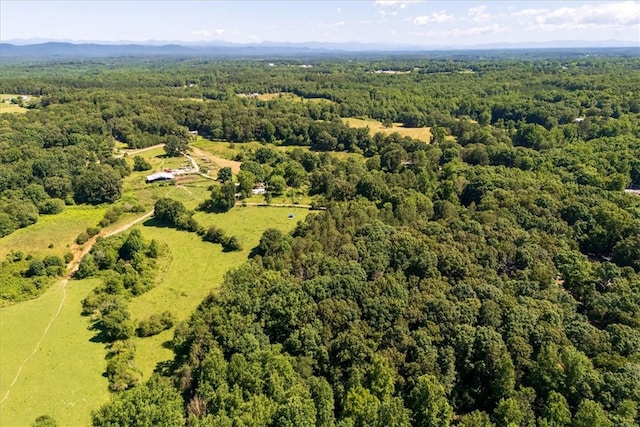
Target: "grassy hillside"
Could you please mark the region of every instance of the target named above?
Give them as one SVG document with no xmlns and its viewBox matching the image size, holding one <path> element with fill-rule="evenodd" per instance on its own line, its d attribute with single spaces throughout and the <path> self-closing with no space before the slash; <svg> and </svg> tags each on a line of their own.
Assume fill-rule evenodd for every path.
<svg viewBox="0 0 640 427">
<path fill-rule="evenodd" d="M 80 314 L 81 308 L 80 302 L 97 283 L 96 279 L 83 281 L 70 281 L 67 286 L 65 300 L 61 310 L 34 354 L 24 363 L 19 377 L 7 398 L 0 406 L 0 418 L 2 426 L 26 426 L 31 424 L 37 416 L 47 414 L 53 417 L 60 426 L 78 426 L 90 424 L 90 412 L 108 400 L 107 381 L 102 375 L 104 368 L 104 345 L 90 341 L 95 334 L 87 328 L 87 319 Z M 3 308 L 0 312 L 0 343 L 2 351 L 0 362 L 0 391 L 3 399 L 20 365 L 32 352 L 42 337 L 45 328 L 58 309 L 63 297 L 62 285 L 55 285 L 39 298 Z"/>
<path fill-rule="evenodd" d="M 107 210 L 107 206 L 94 206 L 80 205 L 65 207 L 64 211 L 55 215 L 44 215 L 40 217 L 37 223 L 25 228 L 19 229 L 11 234 L 0 239 L 0 258 L 4 258 L 11 250 L 20 250 L 27 254 L 32 254 L 41 256 L 52 255 L 57 255 L 61 256 L 70 250 L 67 246 L 72 244 L 77 235 L 88 227 L 96 226 Z M 49 247 L 53 243 L 53 247 Z"/>
<path fill-rule="evenodd" d="M 155 288 L 130 302 L 130 308 L 133 318 L 138 321 L 152 314 L 168 310 L 172 311 L 179 320 L 186 320 L 203 299 L 221 283 L 225 273 L 230 269 L 238 266 L 246 260 L 252 248 L 256 246 L 264 230 L 268 228 L 277 228 L 284 231 L 291 231 L 299 220 L 303 220 L 309 214 L 308 210 L 296 209 L 294 219 L 288 219 L 289 210 L 285 208 L 267 207 L 237 207 L 224 214 L 211 214 L 197 213 L 194 218 L 205 227 L 215 224 L 229 235 L 235 235 L 242 242 L 243 250 L 238 252 L 223 252 L 221 245 L 204 242 L 196 234 L 160 227 L 152 226 L 153 220 L 147 221 L 142 228 L 143 236 L 149 240 L 154 238 L 171 247 L 171 262 L 160 276 L 160 284 Z M 168 349 L 163 347 L 163 343 L 172 338 L 172 332 L 166 331 L 156 336 L 136 340 L 136 363 L 147 379 L 159 361 L 172 359 L 173 353 Z"/>
<path fill-rule="evenodd" d="M 69 281 L 61 311 L 52 323 L 44 339 L 38 344 L 48 323 L 54 317 L 63 298 L 63 290 L 60 284 L 53 286 L 37 299 L 24 302 L 0 309 L 0 347 L 2 351 L 0 362 L 0 393 L 3 398 L 22 363 L 37 347 L 36 352 L 24 363 L 19 377 L 0 409 L 2 425 L 28 425 L 39 415 L 48 414 L 55 418 L 60 426 L 87 425 L 90 421 L 90 412 L 108 400 L 107 381 L 102 375 L 106 366 L 104 345 L 91 341 L 96 333 L 88 329 L 89 320 L 81 315 L 81 301 L 98 282 L 94 280 Z M 187 319 L 200 302 L 221 283 L 225 272 L 245 261 L 251 249 L 256 246 L 263 231 L 271 226 L 288 232 L 310 212 L 296 208 L 294 219 L 288 219 L 290 209 L 271 207 L 237 207 L 224 214 L 196 213 L 196 219 L 205 226 L 214 224 L 240 239 L 244 249 L 239 252 L 223 252 L 220 245 L 204 242 L 196 234 L 155 226 L 152 219 L 139 226 L 146 239 L 155 239 L 167 244 L 171 251 L 169 259 L 159 275 L 159 283 L 156 288 L 130 302 L 131 314 L 136 321 L 155 313 L 170 309 L 180 321 Z M 149 338 L 136 338 L 136 364 L 147 379 L 160 361 L 171 359 L 173 353 L 162 345 L 172 337 L 174 333 L 170 330 Z M 163 187 L 155 190 L 170 193 L 172 197 L 180 198 L 191 208 L 195 207 L 197 197 L 174 187 Z M 52 236 L 59 222 L 45 221 L 36 224 L 40 233 Z M 87 223 L 96 224 L 96 217 Z"/>
</svg>

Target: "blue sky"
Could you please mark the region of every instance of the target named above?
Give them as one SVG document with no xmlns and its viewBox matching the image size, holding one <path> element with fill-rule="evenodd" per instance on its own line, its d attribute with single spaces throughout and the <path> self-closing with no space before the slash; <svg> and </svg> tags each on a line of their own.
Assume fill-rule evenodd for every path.
<svg viewBox="0 0 640 427">
<path fill-rule="evenodd" d="M 432 1 L 396 1 L 390 0 L 346 1 L 111 1 L 22 1 L 0 0 L 0 40 L 39 39 L 86 41 L 177 41 L 188 42 L 222 40 L 236 43 L 271 42 L 351 42 L 403 44 L 422 46 L 452 45 L 467 46 L 490 43 L 514 43 L 577 40 L 595 41 L 618 40 L 640 43 L 640 1 Z"/>
</svg>

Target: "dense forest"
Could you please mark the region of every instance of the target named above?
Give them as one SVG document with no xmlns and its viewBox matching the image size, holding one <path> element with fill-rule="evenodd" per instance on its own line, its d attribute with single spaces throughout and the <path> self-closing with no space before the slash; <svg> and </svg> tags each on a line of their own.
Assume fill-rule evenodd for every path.
<svg viewBox="0 0 640 427">
<path fill-rule="evenodd" d="M 118 141 L 133 149 L 164 143 L 169 156 L 188 150 L 192 132 L 221 143 L 259 141 L 264 145 L 239 155 L 241 173 L 211 186 L 211 195 L 198 209 L 221 212 L 234 208 L 235 187 L 246 196 L 257 183 L 266 183 L 270 195 L 301 188 L 324 210 L 310 215 L 289 235 L 270 228 L 244 265 L 228 273 L 222 285 L 205 300 L 187 322 L 177 325 L 171 347 L 176 356 L 146 382 L 123 379 L 114 366 L 112 401 L 93 414 L 93 425 L 286 426 L 574 426 L 632 426 L 640 424 L 640 197 L 623 190 L 640 186 L 640 57 L 566 53 L 544 56 L 398 58 L 352 61 L 319 58 L 308 64 L 294 61 L 128 60 L 62 62 L 46 67 L 21 62 L 0 67 L 0 92 L 31 96 L 27 113 L 0 115 L 0 237 L 37 222 L 39 215 L 54 215 L 72 203 L 106 204 L 120 199 L 122 181 L 132 170 L 112 149 Z M 124 332 L 105 321 L 105 301 L 127 321 L 125 299 L 148 289 L 158 246 L 134 234 L 100 243 L 84 261 L 82 275 L 109 269 L 104 287 L 85 301 L 86 312 L 96 315 L 97 327 L 126 349 L 126 338 L 136 332 L 130 323 Z M 179 203 L 164 198 L 155 204 L 156 217 L 179 229 L 228 246 L 232 236 L 202 228 Z M 366 118 L 410 128 L 431 127 L 430 142 L 348 126 L 342 118 Z M 166 326 L 159 317 L 139 326 L 139 334 Z M 273 144 L 299 147 L 285 154 Z M 262 99 L 255 94 L 295 94 Z"/>
</svg>

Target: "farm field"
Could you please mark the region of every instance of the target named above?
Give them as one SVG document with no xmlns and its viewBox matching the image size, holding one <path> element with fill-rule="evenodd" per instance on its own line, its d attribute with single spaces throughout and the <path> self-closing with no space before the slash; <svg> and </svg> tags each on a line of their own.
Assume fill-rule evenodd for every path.
<svg viewBox="0 0 640 427">
<path fill-rule="evenodd" d="M 297 146 L 277 145 L 268 143 L 264 144 L 256 141 L 241 143 L 235 143 L 211 141 L 199 136 L 195 142 L 190 145 L 224 159 L 234 159 L 237 154 L 245 153 L 263 146 L 277 150 L 284 153 L 289 153 L 296 149 L 306 151 L 311 151 L 308 146 Z M 361 159 L 365 158 L 361 154 L 341 151 L 328 152 L 337 159 L 344 159 L 348 158 Z"/>
<path fill-rule="evenodd" d="M 155 239 L 171 247 L 171 263 L 160 276 L 160 283 L 152 290 L 130 301 L 129 305 L 134 319 L 138 321 L 155 313 L 167 310 L 172 311 L 179 320 L 186 320 L 207 295 L 218 287 L 227 271 L 240 265 L 246 260 L 252 248 L 257 245 L 262 234 L 267 228 L 275 228 L 289 232 L 311 212 L 307 210 L 295 209 L 295 219 L 288 219 L 289 209 L 274 207 L 242 207 L 238 206 L 223 214 L 195 213 L 194 218 L 205 227 L 215 225 L 224 230 L 227 235 L 234 235 L 242 242 L 243 250 L 238 252 L 223 252 L 221 245 L 202 241 L 196 234 L 152 225 L 154 220 L 149 220 L 140 228 L 146 240 Z M 158 362 L 171 359 L 173 354 L 169 349 L 163 347 L 163 343 L 173 337 L 172 332 L 166 331 L 153 337 L 135 339 L 136 347 L 136 365 L 148 379 Z"/>
<path fill-rule="evenodd" d="M 17 230 L 11 234 L 0 239 L 0 258 L 4 259 L 11 250 L 18 249 L 27 254 L 32 254 L 41 256 L 52 255 L 61 256 L 68 252 L 77 235 L 88 227 L 96 226 L 108 208 L 107 206 L 74 205 L 76 206 L 66 206 L 63 212 L 55 215 L 41 215 L 35 224 Z M 53 247 L 49 248 L 52 243 Z"/>
<path fill-rule="evenodd" d="M 22 95 L 14 94 L 6 94 L 2 93 L 4 94 L 0 94 L 0 114 L 5 113 L 24 113 L 29 110 L 24 107 L 11 103 L 11 99 L 15 98 Z"/>
<path fill-rule="evenodd" d="M 343 122 L 348 125 L 355 128 L 360 128 L 369 127 L 371 135 L 380 132 L 387 135 L 397 132 L 402 136 L 405 136 L 424 141 L 429 142 L 431 137 L 430 128 L 426 127 L 420 128 L 407 128 L 398 123 L 393 123 L 391 128 L 384 127 L 380 121 L 370 119 L 348 118 L 344 118 Z"/>
<path fill-rule="evenodd" d="M 293 93 L 283 92 L 278 92 L 276 93 L 248 94 L 238 94 L 238 96 L 243 97 L 254 97 L 261 101 L 270 101 L 275 99 L 279 99 L 296 102 L 315 102 L 319 103 L 321 102 L 332 103 L 333 101 L 323 98 L 305 98 L 297 95 Z"/>
<path fill-rule="evenodd" d="M 60 314 L 52 323 L 48 333 L 31 358 L 25 363 L 18 379 L 0 410 L 2 425 L 28 425 L 39 415 L 48 414 L 58 421 L 59 425 L 87 425 L 90 421 L 90 412 L 108 400 L 107 381 L 102 375 L 106 366 L 104 344 L 90 341 L 96 332 L 89 330 L 89 319 L 81 315 L 81 301 L 99 281 L 93 280 L 69 281 Z M 156 239 L 172 248 L 168 263 L 160 274 L 158 286 L 149 292 L 129 302 L 133 319 L 138 321 L 154 313 L 170 309 L 179 320 L 186 320 L 203 299 L 221 283 L 225 273 L 245 261 L 251 250 L 258 242 L 263 231 L 271 226 L 288 232 L 311 212 L 303 209 L 295 209 L 295 219 L 288 219 L 290 209 L 273 207 L 239 207 L 224 214 L 197 213 L 195 217 L 205 227 L 215 224 L 228 234 L 237 236 L 244 246 L 241 252 L 223 252 L 220 245 L 204 242 L 196 234 L 153 225 L 152 219 L 138 226 L 146 239 Z M 63 298 L 62 285 L 58 282 L 38 298 L 0 309 L 0 342 L 3 356 L 1 360 L 0 391 L 4 397 L 21 364 L 35 348 L 50 320 L 56 313 Z M 147 379 L 160 361 L 172 359 L 172 352 L 163 345 L 174 336 L 170 330 L 149 338 L 136 338 L 136 365 Z M 183 201 L 187 206 L 195 204 L 195 200 L 184 196 Z M 185 193 L 176 191 L 175 187 L 163 187 L 176 192 L 172 197 Z M 26 331 L 21 325 L 30 326 Z"/>
<path fill-rule="evenodd" d="M 0 114 L 5 113 L 24 113 L 29 110 L 28 109 L 15 104 L 8 103 L 2 102 L 4 103 L 0 103 Z"/>
<path fill-rule="evenodd" d="M 60 426 L 78 426 L 90 424 L 90 413 L 108 400 L 107 379 L 102 376 L 105 365 L 103 344 L 91 342 L 95 332 L 88 330 L 88 319 L 81 315 L 81 301 L 98 282 L 94 280 L 68 281 L 64 303 L 57 318 L 52 322 L 47 334 L 31 357 L 24 364 L 19 377 L 6 399 L 0 406 L 0 419 L 3 426 L 30 426 L 37 416 L 47 414 L 53 417 Z M 3 400 L 20 365 L 33 351 L 50 319 L 54 316 L 63 298 L 62 284 L 58 283 L 47 290 L 44 295 L 34 300 L 26 301 L 0 310 L 0 345 L 2 349 L 2 357 L 0 361 L 0 393 Z"/>
</svg>

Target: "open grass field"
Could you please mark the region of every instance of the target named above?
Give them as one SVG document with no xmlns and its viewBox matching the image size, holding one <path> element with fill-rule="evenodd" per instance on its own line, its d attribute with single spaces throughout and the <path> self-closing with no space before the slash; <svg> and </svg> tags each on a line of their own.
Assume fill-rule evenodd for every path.
<svg viewBox="0 0 640 427">
<path fill-rule="evenodd" d="M 429 142 L 431 137 L 430 128 L 426 127 L 420 128 L 406 128 L 398 123 L 393 123 L 393 127 L 389 128 L 384 127 L 380 121 L 370 119 L 344 118 L 343 122 L 354 128 L 360 128 L 369 127 L 371 135 L 381 132 L 387 135 L 396 132 L 403 136 L 407 136 L 416 139 Z"/>
<path fill-rule="evenodd" d="M 194 147 L 225 159 L 234 159 L 237 154 L 254 150 L 260 147 L 267 147 L 275 149 L 282 152 L 288 153 L 296 149 L 300 149 L 304 151 L 311 151 L 309 147 L 303 146 L 290 146 L 270 144 L 263 144 L 257 141 L 242 143 L 232 143 L 220 141 L 210 141 L 198 135 L 196 142 L 190 144 Z M 350 158 L 363 159 L 362 155 L 357 153 L 341 152 L 331 152 L 331 155 L 341 159 Z"/>
<path fill-rule="evenodd" d="M 11 234 L 0 239 L 0 258 L 3 259 L 12 250 L 20 250 L 27 254 L 32 254 L 40 256 L 53 255 L 63 256 L 68 251 L 78 234 L 90 226 L 96 226 L 107 210 L 108 206 L 95 206 L 80 205 L 76 206 L 66 206 L 62 213 L 54 215 L 41 215 L 36 224 L 17 230 Z M 49 248 L 50 243 L 53 247 Z"/>
<path fill-rule="evenodd" d="M 294 94 L 285 92 L 278 93 L 272 93 L 260 94 L 256 96 L 258 100 L 264 101 L 268 101 L 276 99 L 288 100 L 294 102 L 321 102 L 332 103 L 333 101 L 327 99 L 321 98 L 304 98 Z"/>
<path fill-rule="evenodd" d="M 0 114 L 5 113 L 24 113 L 29 110 L 28 109 L 17 105 L 16 104 L 6 103 L 2 102 L 4 103 L 0 103 Z"/>
<path fill-rule="evenodd" d="M 247 258 L 252 248 L 257 245 L 262 234 L 267 228 L 277 228 L 287 232 L 293 230 L 298 221 L 303 220 L 311 212 L 303 209 L 294 209 L 295 219 L 287 218 L 292 209 L 272 207 L 236 207 L 225 214 L 216 214 L 196 213 L 195 217 L 199 223 L 206 227 L 214 224 L 225 231 L 227 235 L 235 235 L 242 242 L 243 250 L 238 252 L 223 252 L 221 245 L 204 242 L 195 234 L 172 229 L 153 226 L 153 220 L 146 221 L 141 228 L 144 237 L 149 240 L 153 238 L 168 245 L 171 251 L 171 261 L 169 266 L 160 276 L 160 283 L 152 290 L 130 302 L 130 307 L 133 319 L 139 320 L 167 309 L 173 312 L 179 320 L 186 320 L 203 299 L 220 285 L 226 272 L 230 269 L 241 265 Z M 170 330 L 153 337 L 136 339 L 136 365 L 143 371 L 145 378 L 150 377 L 158 362 L 172 359 L 172 352 L 162 345 L 174 336 Z"/>
<path fill-rule="evenodd" d="M 90 424 L 90 413 L 109 400 L 107 381 L 102 375 L 105 365 L 103 344 L 91 342 L 94 332 L 87 329 L 89 320 L 81 315 L 81 301 L 96 284 L 97 280 L 69 281 L 66 290 L 66 298 L 58 317 L 51 324 L 49 331 L 31 358 L 24 363 L 19 377 L 6 399 L 0 406 L 0 425 L 5 426 L 30 426 L 38 415 L 48 414 L 56 420 L 59 426 L 85 426 Z M 27 358 L 43 335 L 43 331 L 52 316 L 56 313 L 63 296 L 62 286 L 58 283 L 37 299 L 0 309 L 0 347 L 2 355 L 0 359 L 0 399 L 4 397 L 21 363 Z"/>
<path fill-rule="evenodd" d="M 23 365 L 18 379 L 0 408 L 1 425 L 14 426 L 30 425 L 38 415 L 50 414 L 60 425 L 71 426 L 90 424 L 90 413 L 108 400 L 107 381 L 102 375 L 106 366 L 104 344 L 90 341 L 95 333 L 89 330 L 89 320 L 81 315 L 81 301 L 98 282 L 94 280 L 69 281 L 65 294 L 59 282 L 38 298 L 0 309 L 0 398 L 4 397 L 20 366 Z M 197 234 L 156 226 L 151 219 L 138 226 L 147 240 L 154 238 L 168 245 L 171 252 L 167 264 L 160 274 L 158 287 L 130 302 L 131 315 L 136 321 L 168 309 L 175 313 L 178 319 L 185 321 L 205 297 L 219 286 L 226 271 L 243 263 L 253 247 L 257 245 L 263 231 L 272 226 L 288 232 L 309 214 L 308 210 L 271 207 L 237 207 L 224 214 L 197 213 L 195 217 L 205 227 L 215 224 L 228 234 L 237 236 L 243 244 L 243 252 L 223 252 L 220 245 L 203 242 Z M 148 379 L 158 363 L 172 358 L 172 352 L 162 345 L 173 337 L 173 332 L 169 330 L 150 338 L 135 338 L 137 366 Z M 174 191 L 172 197 L 184 194 L 182 200 L 187 204 L 197 204 L 196 198 L 172 186 L 163 190 Z M 43 341 L 38 345 L 49 322 L 56 314 L 64 296 L 64 303 Z M 292 210 L 295 215 L 294 220 L 287 217 Z"/>
<path fill-rule="evenodd" d="M 192 155 L 197 161 L 201 168 L 207 168 L 210 175 L 215 177 L 220 169 L 226 167 L 230 167 L 234 175 L 235 174 L 239 174 L 241 162 L 217 156 L 197 147 L 192 147 Z"/>
<path fill-rule="evenodd" d="M 153 206 L 157 200 L 163 197 L 169 197 L 181 201 L 190 209 L 195 209 L 201 201 L 208 197 L 210 192 L 207 188 L 213 182 L 197 175 L 180 177 L 178 181 L 179 185 L 175 185 L 169 182 L 149 184 L 145 183 L 145 176 L 149 173 L 145 172 L 134 172 L 131 176 L 127 177 L 123 186 L 123 192 L 122 201 L 134 204 L 141 204 L 147 209 L 153 209 Z"/>
<path fill-rule="evenodd" d="M 24 95 L 12 94 L 6 94 L 2 93 L 4 94 L 0 94 L 0 114 L 5 113 L 25 113 L 28 109 L 11 103 L 12 99 Z M 30 96 L 29 98 L 32 100 L 37 100 L 37 97 Z"/>
</svg>

